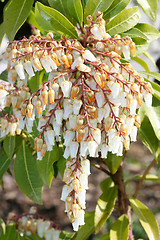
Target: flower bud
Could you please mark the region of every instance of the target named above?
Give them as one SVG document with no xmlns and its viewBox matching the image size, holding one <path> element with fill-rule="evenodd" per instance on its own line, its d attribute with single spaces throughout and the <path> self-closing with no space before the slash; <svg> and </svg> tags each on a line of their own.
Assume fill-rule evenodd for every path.
<svg viewBox="0 0 160 240">
<path fill-rule="evenodd" d="M 55 91 L 53 89 L 49 89 L 49 94 L 48 92 L 49 100 L 50 104 L 54 103 L 55 97 Z"/>
<path fill-rule="evenodd" d="M 33 111 L 33 106 L 30 102 L 27 106 L 28 119 L 29 117 L 30 119 Z"/>
<path fill-rule="evenodd" d="M 80 183 L 78 179 L 76 178 L 72 181 L 72 185 L 75 192 L 78 193 L 80 188 Z"/>
<path fill-rule="evenodd" d="M 85 133 L 85 129 L 80 128 L 79 130 L 78 128 L 78 134 L 77 141 L 80 142 L 81 142 Z"/>
<path fill-rule="evenodd" d="M 75 202 L 72 206 L 72 211 L 74 218 L 77 218 L 78 213 L 79 209 L 79 205 L 76 203 Z"/>
<path fill-rule="evenodd" d="M 47 144 L 44 143 L 41 150 L 41 155 L 43 158 L 47 150 Z"/>
<path fill-rule="evenodd" d="M 73 86 L 71 91 L 72 99 L 75 99 L 79 92 L 79 87 L 75 86 Z"/>
<path fill-rule="evenodd" d="M 42 103 L 40 99 L 37 99 L 36 106 L 37 113 L 40 114 L 42 111 Z"/>
<path fill-rule="evenodd" d="M 46 86 L 42 91 L 41 93 L 44 104 L 47 105 L 48 103 L 48 92 L 46 88 Z"/>
<path fill-rule="evenodd" d="M 42 150 L 43 142 L 42 138 L 37 138 L 37 151 L 40 152 Z"/>
</svg>

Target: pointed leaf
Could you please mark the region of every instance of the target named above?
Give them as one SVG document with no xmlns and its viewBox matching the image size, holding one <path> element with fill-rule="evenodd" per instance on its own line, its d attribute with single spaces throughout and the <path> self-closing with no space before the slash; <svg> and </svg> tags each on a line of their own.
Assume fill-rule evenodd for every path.
<svg viewBox="0 0 160 240">
<path fill-rule="evenodd" d="M 69 10 L 68 12 L 67 4 L 67 0 L 48 0 L 50 6 L 60 12 L 66 17 L 69 19 L 70 19 Z"/>
<path fill-rule="evenodd" d="M 149 120 L 147 116 L 145 116 L 141 124 L 141 128 L 140 126 L 138 133 L 139 133 L 139 136 L 142 142 L 143 142 L 153 155 L 154 157 L 157 161 L 160 166 L 160 150 L 159 141 L 156 136 L 153 129 L 152 125 L 151 125 Z"/>
<path fill-rule="evenodd" d="M 4 27 L 4 23 L 1 23 L 0 26 L 0 46 L 1 44 L 1 43 L 5 35 Z"/>
<path fill-rule="evenodd" d="M 121 34 L 122 38 L 124 36 L 128 36 L 132 38 L 134 37 L 138 37 L 142 38 L 146 40 L 149 39 L 147 37 L 143 32 L 136 28 L 133 28 L 129 30 L 128 31 Z"/>
<path fill-rule="evenodd" d="M 97 202 L 97 206 L 96 206 L 94 219 L 95 231 L 96 235 L 99 232 L 103 225 L 106 221 L 110 215 L 114 208 L 115 203 L 117 196 L 117 191 L 116 187 L 108 187 L 105 192 L 101 195 Z"/>
<path fill-rule="evenodd" d="M 86 212 L 85 215 L 85 225 L 81 226 L 78 231 L 73 237 L 72 240 L 87 240 L 90 235 L 91 235 L 94 230 L 94 211 L 92 212 Z"/>
<path fill-rule="evenodd" d="M 145 23 L 139 23 L 134 27 L 136 28 L 143 32 L 147 37 L 151 43 L 153 40 L 155 40 L 160 37 L 160 33 L 159 32 L 153 25 Z"/>
<path fill-rule="evenodd" d="M 14 172 L 16 181 L 19 187 L 23 193 L 27 195 L 30 199 L 39 204 L 41 204 L 41 203 L 42 181 L 39 175 L 35 158 L 33 157 L 24 140 L 23 141 L 22 145 L 20 148 L 17 154 L 16 153 L 16 158 L 14 164 Z"/>
<path fill-rule="evenodd" d="M 82 26 L 83 18 L 83 9 L 82 5 L 81 0 L 67 0 L 67 4 L 68 8 L 69 11 L 71 16 L 73 16 L 76 21 L 81 25 L 79 26 Z"/>
<path fill-rule="evenodd" d="M 113 35 L 121 33 L 126 31 L 130 29 L 136 25 L 139 21 L 141 15 L 138 7 L 137 6 L 132 8 L 126 9 L 121 12 L 107 24 L 106 25 L 106 29 L 109 34 Z"/>
<path fill-rule="evenodd" d="M 142 203 L 138 200 L 133 198 L 130 198 L 131 207 L 132 207 L 134 212 L 137 216 L 142 226 L 146 232 L 148 236 L 149 240 L 155 240 L 160 239 L 160 235 L 157 221 L 156 221 L 155 217 L 151 211 Z"/>
<path fill-rule="evenodd" d="M 18 240 L 17 239 L 16 224 L 12 222 L 8 224 L 6 228 L 6 232 L 1 235 L 0 238 L 2 240 L 12 240 L 10 239 L 14 240 Z"/>
<path fill-rule="evenodd" d="M 3 147 L 7 155 L 11 160 L 14 152 L 15 146 L 15 136 L 12 136 L 8 135 L 5 139 L 3 143 Z"/>
<path fill-rule="evenodd" d="M 100 183 L 100 185 L 102 192 L 105 192 L 106 190 L 106 188 L 113 187 L 114 185 L 114 184 L 113 180 L 109 177 L 107 178 Z"/>
<path fill-rule="evenodd" d="M 64 231 L 63 230 L 60 234 L 59 239 L 57 240 L 68 240 L 72 239 L 72 238 L 74 234 L 75 233 L 71 233 Z"/>
<path fill-rule="evenodd" d="M 133 41 L 136 45 L 136 56 L 138 56 L 142 54 L 147 51 L 149 45 L 148 41 L 142 38 L 138 37 L 133 37 L 132 39 Z"/>
<path fill-rule="evenodd" d="M 115 154 L 110 153 L 112 152 L 108 152 L 107 159 L 106 157 L 105 162 L 107 166 L 113 175 L 114 174 L 115 174 L 119 167 L 122 161 L 123 157 L 124 156 L 118 156 Z"/>
<path fill-rule="evenodd" d="M 2 228 L 3 232 L 4 235 L 6 232 L 6 227 L 5 223 L 1 217 L 0 219 L 0 228 Z"/>
<path fill-rule="evenodd" d="M 40 176 L 44 184 L 45 184 L 49 187 L 50 187 L 54 174 L 53 163 L 57 161 L 59 157 L 59 153 L 58 148 L 55 144 L 55 146 L 53 146 L 53 150 L 51 151 L 46 152 L 46 153 L 42 160 L 41 161 L 37 161 L 37 164 Z"/>
<path fill-rule="evenodd" d="M 8 169 L 10 164 L 12 160 L 12 158 L 11 158 L 5 154 L 6 153 L 2 151 L 2 153 L 0 159 L 0 179 L 1 179 L 3 175 L 7 170 Z"/>
<path fill-rule="evenodd" d="M 136 61 L 138 63 L 147 71 L 149 71 L 149 67 L 145 60 L 141 59 L 143 58 L 137 57 L 132 57 L 132 60 Z"/>
<path fill-rule="evenodd" d="M 154 59 L 150 53 L 148 52 L 144 52 L 146 53 L 143 53 L 152 63 L 154 66 L 156 72 L 156 64 Z"/>
<path fill-rule="evenodd" d="M 88 15 L 92 15 L 92 16 L 96 17 L 96 15 L 98 11 L 105 12 L 110 6 L 112 4 L 113 0 L 88 0 L 85 7 L 84 12 L 84 20 L 85 22 Z"/>
<path fill-rule="evenodd" d="M 21 1 L 17 0 L 10 0 L 6 6 L 4 10 L 4 28 L 7 35 L 9 39 L 9 41 L 11 41 L 13 40 L 15 35 L 19 28 L 20 28 L 27 18 L 32 7 L 34 0 L 25 0 Z"/>
<path fill-rule="evenodd" d="M 52 27 L 59 33 L 63 35 L 65 35 L 72 38 L 78 38 L 78 35 L 76 30 L 72 23 L 63 15 L 61 13 L 54 9 L 49 7 L 47 7 L 42 4 L 38 2 L 37 5 L 40 13 L 42 17 L 49 21 L 50 21 Z"/>
<path fill-rule="evenodd" d="M 158 80 L 159 82 L 160 80 L 160 73 L 156 72 L 143 71 L 139 71 L 139 72 L 148 76 L 150 76 Z"/>
<path fill-rule="evenodd" d="M 156 21 L 157 9 L 157 0 L 137 0 L 137 2 L 141 7 L 145 13 L 151 20 Z"/>
<path fill-rule="evenodd" d="M 158 99 L 160 100 L 160 85 L 146 78 L 144 78 L 146 82 L 149 82 L 151 84 L 154 91 L 153 95 Z"/>
<path fill-rule="evenodd" d="M 123 10 L 124 10 L 131 0 L 114 0 L 110 7 L 107 9 L 108 10 L 104 12 L 103 17 L 105 20 L 111 19 L 113 17 L 119 13 Z"/>
<path fill-rule="evenodd" d="M 129 232 L 129 221 L 126 215 L 121 215 L 113 224 L 110 231 L 110 239 L 115 240 L 128 240 Z"/>
</svg>

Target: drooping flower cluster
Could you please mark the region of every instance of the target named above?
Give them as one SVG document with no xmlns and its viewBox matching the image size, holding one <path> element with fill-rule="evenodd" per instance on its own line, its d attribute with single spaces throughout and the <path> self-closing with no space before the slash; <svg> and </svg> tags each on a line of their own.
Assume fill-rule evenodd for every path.
<svg viewBox="0 0 160 240">
<path fill-rule="evenodd" d="M 37 209 L 35 207 L 31 207 L 28 213 L 21 216 L 17 216 L 15 212 L 10 212 L 8 215 L 7 220 L 7 224 L 9 224 L 11 222 L 16 222 L 18 230 L 21 236 L 24 236 L 24 234 L 28 236 L 34 235 L 37 234 L 40 238 L 44 238 L 46 240 L 59 240 L 60 230 L 56 229 L 55 226 L 53 228 L 53 222 L 52 222 L 48 220 L 43 220 L 43 219 L 38 217 L 37 213 Z"/>
<path fill-rule="evenodd" d="M 12 104 L 14 118 L 18 119 L 17 122 L 18 129 L 24 130 L 25 124 L 28 132 L 32 131 L 33 122 L 35 117 L 39 118 L 38 129 L 40 133 L 35 140 L 35 150 L 37 150 L 37 159 L 41 160 L 46 151 L 51 151 L 55 141 L 64 141 L 65 148 L 64 157 L 68 160 L 64 176 L 65 185 L 62 194 L 62 200 L 66 202 L 66 211 L 73 224 L 74 230 L 78 230 L 78 225 L 84 225 L 85 194 L 87 187 L 87 177 L 89 174 L 89 163 L 86 156 L 94 157 L 98 157 L 100 153 L 102 158 L 107 158 L 108 151 L 118 156 L 122 156 L 124 147 L 127 151 L 130 146 L 130 141 L 136 141 L 137 129 L 140 125 L 140 120 L 136 110 L 142 105 L 143 98 L 148 107 L 151 107 L 153 91 L 151 85 L 144 80 L 132 67 L 130 63 L 121 60 L 121 54 L 127 59 L 130 57 L 130 52 L 134 55 L 136 50 L 134 42 L 128 37 L 121 38 L 118 34 L 112 37 L 105 31 L 105 22 L 102 18 L 102 14 L 98 16 L 94 22 L 89 15 L 87 24 L 79 37 L 80 41 L 72 39 L 68 40 L 64 38 L 59 41 L 54 41 L 53 34 L 48 33 L 46 37 L 34 36 L 10 43 L 6 52 L 5 58 L 8 62 L 8 81 L 14 85 L 13 89 L 5 90 L 8 94 L 3 100 L 3 106 L 6 98 L 6 105 Z M 48 81 L 42 83 L 39 89 L 31 95 L 26 85 L 30 78 L 34 76 L 36 71 L 40 71 L 44 69 L 48 74 Z M 11 120 L 4 113 L 1 118 L 1 137 L 8 133 L 8 126 Z"/>
</svg>

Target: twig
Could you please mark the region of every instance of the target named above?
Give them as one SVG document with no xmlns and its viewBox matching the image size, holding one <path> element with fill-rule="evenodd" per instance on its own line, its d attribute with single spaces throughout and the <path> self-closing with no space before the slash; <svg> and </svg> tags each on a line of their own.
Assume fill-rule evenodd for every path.
<svg viewBox="0 0 160 240">
<path fill-rule="evenodd" d="M 112 174 L 107 170 L 98 164 L 94 163 L 91 161 L 90 160 L 91 165 L 100 170 L 104 172 L 108 175 L 111 176 Z"/>
<path fill-rule="evenodd" d="M 141 179 L 138 184 L 136 188 L 136 190 L 133 196 L 135 198 L 136 198 L 138 194 L 142 184 L 143 184 L 144 181 L 146 176 L 150 170 L 156 162 L 156 161 L 154 158 L 152 161 L 146 169 L 143 174 Z"/>
</svg>

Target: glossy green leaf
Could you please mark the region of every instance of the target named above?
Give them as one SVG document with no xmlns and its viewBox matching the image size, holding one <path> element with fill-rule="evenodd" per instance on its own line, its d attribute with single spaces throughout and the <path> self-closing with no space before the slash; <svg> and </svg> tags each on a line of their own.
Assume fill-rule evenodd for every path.
<svg viewBox="0 0 160 240">
<path fill-rule="evenodd" d="M 103 13 L 103 17 L 106 21 L 107 20 L 113 17 L 119 13 L 123 10 L 124 10 L 131 0 L 114 0 L 110 7 Z"/>
<path fill-rule="evenodd" d="M 159 82 L 160 80 L 160 73 L 156 72 L 140 71 L 138 72 L 146 75 L 149 76 L 150 76 L 158 80 Z"/>
<path fill-rule="evenodd" d="M 35 158 L 33 157 L 24 140 L 23 141 L 23 142 L 17 154 L 16 153 L 16 158 L 14 164 L 14 172 L 16 181 L 19 187 L 23 193 L 27 195 L 30 199 L 39 204 L 41 204 L 41 203 L 42 181 L 39 175 Z"/>
<path fill-rule="evenodd" d="M 136 56 L 138 56 L 142 54 L 147 51 L 149 45 L 148 41 L 142 38 L 138 37 L 133 37 L 132 39 L 133 41 L 136 45 Z"/>
<path fill-rule="evenodd" d="M 84 10 L 87 0 L 81 0 L 83 8 Z"/>
<path fill-rule="evenodd" d="M 160 85 L 146 78 L 144 78 L 147 83 L 148 81 L 151 85 L 154 91 L 153 95 L 158 99 L 160 100 Z"/>
<path fill-rule="evenodd" d="M 158 139 L 160 140 L 160 102 L 157 98 L 153 97 L 152 106 L 151 108 L 147 108 L 146 104 L 145 106 L 144 104 L 145 111 L 151 123 L 155 133 Z"/>
<path fill-rule="evenodd" d="M 36 21 L 35 12 L 32 10 L 31 10 L 29 15 L 27 19 L 27 22 L 35 27 L 40 30 L 41 33 L 44 34 L 44 31 L 45 27 L 44 29 L 39 25 L 37 19 Z"/>
<path fill-rule="evenodd" d="M 113 1 L 113 0 L 88 0 L 85 7 L 84 12 L 84 18 L 85 22 L 88 15 L 92 15 L 92 16 L 96 17 L 97 12 L 99 11 L 104 12 L 109 8 Z"/>
<path fill-rule="evenodd" d="M 160 37 L 160 33 L 159 32 L 153 25 L 146 23 L 139 23 L 134 27 L 138 29 L 146 35 L 149 40 L 149 42 L 153 42 L 151 41 L 155 40 Z"/>
<path fill-rule="evenodd" d="M 160 236 L 158 224 L 155 218 L 155 217 L 151 211 L 142 203 L 138 200 L 133 198 L 128 199 L 130 200 L 131 206 L 134 212 L 137 216 L 141 224 L 148 236 L 149 240 L 156 240 L 160 239 Z"/>
<path fill-rule="evenodd" d="M 121 33 L 126 31 L 130 29 L 136 25 L 139 21 L 141 15 L 138 7 L 137 6 L 132 8 L 126 9 L 125 9 L 121 12 L 115 17 L 107 24 L 106 25 L 106 31 L 111 35 L 113 35 Z"/>
<path fill-rule="evenodd" d="M 54 9 L 49 7 L 47 7 L 42 4 L 38 2 L 37 5 L 40 13 L 42 17 L 49 21 L 50 21 L 52 27 L 59 33 L 63 35 L 65 35 L 72 38 L 78 38 L 78 35 L 76 30 L 72 23 L 63 15 L 61 13 Z"/>
<path fill-rule="evenodd" d="M 95 232 L 98 233 L 101 229 L 103 225 L 106 221 L 110 215 L 114 208 L 115 203 L 117 196 L 117 191 L 116 187 L 108 187 L 103 193 L 98 200 L 97 203 L 95 211 L 94 222 L 95 228 Z"/>
<path fill-rule="evenodd" d="M 105 162 L 107 166 L 112 174 L 115 174 L 119 167 L 123 159 L 123 156 L 118 156 L 115 154 L 110 153 L 112 152 L 108 152 L 107 159 L 106 157 Z"/>
<path fill-rule="evenodd" d="M 155 183 L 160 183 L 160 178 L 157 176 L 153 174 L 148 174 L 146 175 L 144 180 L 149 181 L 151 181 Z M 132 181 L 140 180 L 143 176 L 141 175 L 139 176 L 135 176 L 126 180 L 125 183 L 128 183 Z"/>
<path fill-rule="evenodd" d="M 159 141 L 156 136 L 152 126 L 147 116 L 144 116 L 144 118 L 139 129 L 138 133 L 141 140 L 146 146 L 150 151 L 151 152 L 158 163 L 160 166 L 160 146 Z"/>
<path fill-rule="evenodd" d="M 138 63 L 147 71 L 149 71 L 150 70 L 148 64 L 147 65 L 146 61 L 139 57 L 132 57 L 132 60 L 136 61 Z"/>
<path fill-rule="evenodd" d="M 113 180 L 109 177 L 107 178 L 100 183 L 100 185 L 102 192 L 105 192 L 107 188 L 115 186 L 114 185 L 114 184 Z"/>
<path fill-rule="evenodd" d="M 113 224 L 110 231 L 110 239 L 115 240 L 128 240 L 129 232 L 129 221 L 126 215 L 121 215 Z"/>
<path fill-rule="evenodd" d="M 7 35 L 9 39 L 9 41 L 11 41 L 13 40 L 15 35 L 19 28 L 20 28 L 27 18 L 32 7 L 34 0 L 25 0 L 21 1 L 17 0 L 10 0 L 6 6 L 5 5 L 4 14 L 4 26 L 5 32 Z"/>
<path fill-rule="evenodd" d="M 145 13 L 151 20 L 156 21 L 157 9 L 157 0 L 137 0 L 137 2 L 141 7 Z"/>
<path fill-rule="evenodd" d="M 17 237 L 16 224 L 12 222 L 8 224 L 6 228 L 6 232 L 1 235 L 0 238 L 2 240 L 17 240 Z"/>
<path fill-rule="evenodd" d="M 2 228 L 3 232 L 4 235 L 6 232 L 6 227 L 5 223 L 1 217 L 0 219 L 0 228 Z"/>
<path fill-rule="evenodd" d="M 43 82 L 43 78 L 45 73 L 45 70 L 41 70 L 43 71 L 38 72 L 40 71 L 35 72 L 35 76 L 34 76 L 30 78 L 29 78 L 28 82 L 30 90 L 31 88 L 32 93 L 36 92 L 39 88 L 39 85 Z"/>
<path fill-rule="evenodd" d="M 63 145 L 59 145 L 59 158 L 57 164 L 58 171 L 60 172 L 62 178 L 63 178 L 65 167 L 66 169 L 66 164 L 67 160 L 63 157 L 64 151 L 64 146 Z"/>
<path fill-rule="evenodd" d="M 4 81 L 8 81 L 8 72 L 7 71 L 3 71 L 0 75 L 0 79 Z"/>
<path fill-rule="evenodd" d="M 69 13 L 67 5 L 67 0 L 48 0 L 50 6 L 60 12 L 69 19 L 70 19 Z"/>
<path fill-rule="evenodd" d="M 132 38 L 134 37 L 138 37 L 142 38 L 146 40 L 149 39 L 147 37 L 143 32 L 136 28 L 133 28 L 121 34 L 122 38 L 124 36 L 128 36 Z"/>
<path fill-rule="evenodd" d="M 79 26 L 82 26 L 83 18 L 83 9 L 82 5 L 81 0 L 67 0 L 68 9 L 71 16 L 73 16 L 76 21 L 81 25 Z"/>
<path fill-rule="evenodd" d="M 65 231 L 62 231 L 59 236 L 59 239 L 57 240 L 68 240 L 72 239 L 72 238 L 74 235 L 74 233 L 70 233 Z"/>
<path fill-rule="evenodd" d="M 72 239 L 75 240 L 87 240 L 90 235 L 91 235 L 94 230 L 94 211 L 92 212 L 86 212 L 85 215 L 85 225 L 81 226 L 78 231 L 78 232 L 75 233 Z"/>
<path fill-rule="evenodd" d="M 0 26 L 0 46 L 1 44 L 1 43 L 5 35 L 4 27 L 4 23 L 1 23 Z"/>
<path fill-rule="evenodd" d="M 98 236 L 96 236 L 96 240 L 110 240 L 109 233 L 106 234 Z"/>
<path fill-rule="evenodd" d="M 8 169 L 10 164 L 12 160 L 13 159 L 9 157 L 5 152 L 1 150 L 0 165 L 0 179 L 1 179 L 3 175 L 7 170 Z"/>
<path fill-rule="evenodd" d="M 47 151 L 45 155 L 41 161 L 37 161 L 37 164 L 40 176 L 44 184 L 45 184 L 49 187 L 50 187 L 54 174 L 53 163 L 57 161 L 59 157 L 59 153 L 58 148 L 55 144 L 55 146 L 53 146 L 53 150 L 51 151 Z"/>
<path fill-rule="evenodd" d="M 3 147 L 7 155 L 11 160 L 14 152 L 15 146 L 15 136 L 12 136 L 8 135 L 5 139 L 3 143 Z"/>
<path fill-rule="evenodd" d="M 143 53 L 145 57 L 146 57 L 151 61 L 154 66 L 156 72 L 156 64 L 154 59 L 150 53 L 148 52 L 144 52 L 146 53 Z"/>
<path fill-rule="evenodd" d="M 49 21 L 48 21 L 44 18 L 42 17 L 39 11 L 37 4 L 35 6 L 35 19 L 38 24 L 43 30 L 44 31 L 51 32 L 49 31 L 54 32 L 55 32 Z"/>
</svg>

